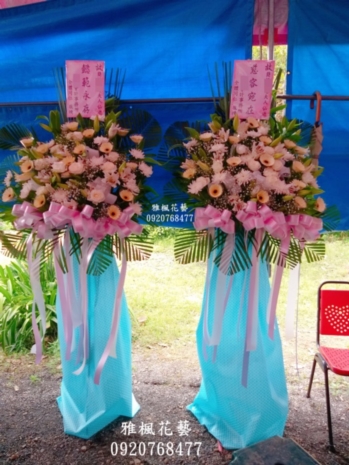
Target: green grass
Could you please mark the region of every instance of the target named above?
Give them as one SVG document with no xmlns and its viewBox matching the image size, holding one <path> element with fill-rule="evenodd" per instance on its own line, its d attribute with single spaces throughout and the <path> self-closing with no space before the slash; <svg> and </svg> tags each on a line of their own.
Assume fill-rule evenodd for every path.
<svg viewBox="0 0 349 465">
<path fill-rule="evenodd" d="M 195 341 L 195 334 L 198 321 L 200 315 L 206 270 L 206 263 L 183 265 L 176 264 L 173 257 L 173 247 L 175 231 L 166 232 L 164 227 L 162 232 L 156 233 L 154 254 L 149 261 L 129 263 L 125 287 L 126 296 L 132 319 L 133 337 L 134 343 L 143 347 L 164 344 L 170 345 L 178 342 L 183 343 Z M 302 263 L 300 284 L 298 327 L 298 347 L 300 359 L 308 360 L 315 348 L 315 336 L 317 289 L 321 282 L 328 279 L 349 280 L 349 233 L 339 233 L 326 236 L 326 256 L 324 260 L 313 264 Z M 285 312 L 288 288 L 288 271 L 286 270 L 283 278 L 277 313 L 282 338 L 284 333 Z M 54 365 L 59 358 L 58 342 L 54 342 L 46 352 L 54 359 Z M 295 340 L 288 341 L 284 340 L 284 346 L 294 352 Z"/>
<path fill-rule="evenodd" d="M 201 306 L 201 302 L 205 276 L 206 265 L 202 263 L 186 265 L 178 265 L 173 258 L 173 238 L 157 240 L 154 256 L 148 262 L 134 263 L 129 263 L 125 287 L 128 304 L 133 318 L 133 339 L 142 345 L 150 345 L 158 343 L 169 344 L 176 340 L 193 340 Z"/>
</svg>

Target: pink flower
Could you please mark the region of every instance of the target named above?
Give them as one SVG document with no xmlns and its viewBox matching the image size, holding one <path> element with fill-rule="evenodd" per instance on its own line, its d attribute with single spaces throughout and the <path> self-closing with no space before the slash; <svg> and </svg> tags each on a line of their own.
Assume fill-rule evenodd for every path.
<svg viewBox="0 0 349 465">
<path fill-rule="evenodd" d="M 106 158 L 112 162 L 113 162 L 117 161 L 120 155 L 116 152 L 113 151 L 111 152 L 107 155 L 106 154 Z"/>
<path fill-rule="evenodd" d="M 93 141 L 95 144 L 100 145 L 105 142 L 109 142 L 109 139 L 105 137 L 101 136 L 98 136 L 94 138 Z"/>
<path fill-rule="evenodd" d="M 202 177 L 199 177 L 195 180 L 191 182 L 191 183 L 188 187 L 188 192 L 193 194 L 197 194 L 205 187 L 210 183 L 210 178 L 201 176 Z"/>
<path fill-rule="evenodd" d="M 68 169 L 71 174 L 78 175 L 84 172 L 85 170 L 85 168 L 82 162 L 74 162 L 70 164 Z"/>
<path fill-rule="evenodd" d="M 57 189 L 51 196 L 51 200 L 54 202 L 61 204 L 68 201 L 68 191 L 67 191 L 63 189 Z"/>
<path fill-rule="evenodd" d="M 190 152 L 192 148 L 196 147 L 198 145 L 198 141 L 195 139 L 191 139 L 189 142 L 185 143 L 183 143 L 183 145 L 186 149 L 186 150 Z"/>
<path fill-rule="evenodd" d="M 64 163 L 65 162 L 54 162 L 52 165 L 52 171 L 59 173 L 66 171 L 66 167 Z"/>
<path fill-rule="evenodd" d="M 261 166 L 261 164 L 256 160 L 249 160 L 251 161 L 247 162 L 247 167 L 252 171 L 256 171 L 260 170 Z"/>
<path fill-rule="evenodd" d="M 105 180 L 110 186 L 115 187 L 119 184 L 119 177 L 118 173 L 108 173 L 110 174 L 106 174 Z"/>
<path fill-rule="evenodd" d="M 95 189 L 91 190 L 87 198 L 93 203 L 96 204 L 103 202 L 105 200 L 105 196 L 104 192 L 98 189 Z"/>
<path fill-rule="evenodd" d="M 316 199 L 315 206 L 315 210 L 316 210 L 322 213 L 323 212 L 325 211 L 326 207 L 326 205 L 324 201 L 321 197 L 319 197 Z"/>
<path fill-rule="evenodd" d="M 102 157 L 94 157 L 90 159 L 89 158 L 89 163 L 91 167 L 96 167 L 102 165 L 105 161 L 106 160 Z"/>
<path fill-rule="evenodd" d="M 143 159 L 145 156 L 144 152 L 142 150 L 136 149 L 131 149 L 130 152 L 131 156 L 132 156 L 137 159 Z"/>
<path fill-rule="evenodd" d="M 108 162 L 103 163 L 103 165 L 101 165 L 101 169 L 105 172 L 112 173 L 116 171 L 116 165 L 110 161 L 106 161 Z"/>
<path fill-rule="evenodd" d="M 251 172 L 247 170 L 242 170 L 237 174 L 235 176 L 236 180 L 239 185 L 245 184 L 251 180 Z"/>
<path fill-rule="evenodd" d="M 151 176 L 153 172 L 153 168 L 145 163 L 143 162 L 142 161 L 139 165 L 139 168 L 142 173 L 147 177 Z"/>
<path fill-rule="evenodd" d="M 139 202 L 135 202 L 135 203 L 130 204 L 130 207 L 132 207 L 134 211 L 135 214 L 137 215 L 141 215 L 142 213 L 142 207 L 140 203 Z"/>
</svg>

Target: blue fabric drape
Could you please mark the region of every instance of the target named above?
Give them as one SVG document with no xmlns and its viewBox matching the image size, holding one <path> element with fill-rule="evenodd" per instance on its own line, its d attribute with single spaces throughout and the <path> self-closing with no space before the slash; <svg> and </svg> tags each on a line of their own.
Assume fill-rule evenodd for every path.
<svg viewBox="0 0 349 465">
<path fill-rule="evenodd" d="M 258 298 L 258 335 L 257 348 L 250 353 L 247 388 L 242 385 L 242 377 L 247 317 L 248 297 L 250 293 L 250 284 L 251 270 L 242 271 L 234 275 L 232 287 L 224 316 L 221 340 L 217 350 L 217 359 L 213 362 L 213 348 L 208 346 L 206 360 L 203 345 L 203 327 L 205 303 L 208 298 L 209 310 L 208 319 L 211 333 L 216 310 L 217 301 L 219 270 L 213 263 L 213 252 L 209 258 L 212 269 L 211 284 L 205 290 L 201 316 L 197 331 L 197 347 L 202 373 L 202 380 L 200 389 L 193 402 L 187 408 L 227 450 L 246 447 L 276 435 L 282 436 L 288 413 L 288 398 L 281 343 L 277 323 L 275 323 L 274 341 L 268 337 L 267 311 L 270 289 L 266 264 L 262 262 L 260 266 Z"/>
<path fill-rule="evenodd" d="M 72 374 L 83 363 L 79 356 L 79 338 L 81 334 L 78 327 L 74 331 L 75 346 L 69 361 L 65 359 L 66 346 L 62 318 L 62 308 L 59 296 L 56 303 L 63 377 L 61 384 L 61 395 L 57 400 L 63 418 L 64 432 L 85 439 L 89 438 L 119 417 L 133 417 L 140 408 L 132 393 L 131 331 L 131 326 L 126 299 L 122 295 L 120 322 L 117 343 L 117 359 L 109 357 L 102 373 L 99 386 L 94 383 L 94 376 L 99 361 L 109 337 L 112 319 L 112 313 L 114 305 L 114 294 L 117 288 L 120 273 L 114 260 L 101 276 L 88 276 L 88 303 L 89 355 L 86 367 L 80 375 Z M 75 265 L 76 281 L 79 278 L 77 264 L 74 259 Z"/>
<path fill-rule="evenodd" d="M 186 1 L 182 0 L 120 0 L 106 0 L 102 2 L 95 0 L 52 0 L 47 2 L 19 8 L 1 10 L 0 51 L 0 102 L 56 100 L 56 94 L 52 69 L 62 67 L 67 59 L 91 59 L 106 60 L 106 67 L 119 67 L 127 70 L 127 77 L 122 98 L 170 98 L 211 96 L 207 73 L 207 64 L 250 57 L 252 41 L 253 13 L 253 0 L 216 1 L 203 4 L 201 0 Z"/>
<path fill-rule="evenodd" d="M 289 30 L 288 69 L 290 73 L 287 78 L 287 94 L 304 94 L 309 95 L 318 90 L 324 95 L 348 95 L 349 53 L 349 38 L 348 34 L 349 12 L 349 3 L 345 0 L 338 0 L 330 4 L 325 0 L 319 0 L 315 3 L 311 0 L 289 0 Z M 349 143 L 347 117 L 349 110 L 349 101 L 323 101 L 321 118 L 324 132 L 323 150 L 320 156 L 320 165 L 326 169 L 318 181 L 325 192 L 324 197 L 328 205 L 337 205 L 341 213 L 340 229 L 345 230 L 349 229 L 349 205 L 344 194 L 347 190 L 347 180 L 349 173 Z M 315 110 L 310 110 L 308 101 L 293 101 L 288 106 L 289 115 L 313 123 L 315 119 Z"/>
</svg>

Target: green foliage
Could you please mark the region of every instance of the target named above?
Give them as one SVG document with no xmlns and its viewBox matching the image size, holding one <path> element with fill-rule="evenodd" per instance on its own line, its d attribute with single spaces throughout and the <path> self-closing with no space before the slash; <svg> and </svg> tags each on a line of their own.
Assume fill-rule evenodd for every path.
<svg viewBox="0 0 349 465">
<path fill-rule="evenodd" d="M 208 233 L 207 231 L 198 231 L 187 229 L 182 229 L 175 240 L 174 253 L 176 261 L 181 264 L 186 264 L 201 261 L 206 261 L 208 258 L 212 249 L 213 243 L 212 237 Z"/>
<path fill-rule="evenodd" d="M 0 129 L 0 149 L 7 150 L 17 150 L 21 148 L 20 141 L 23 137 L 24 138 L 32 137 L 32 134 L 25 126 L 17 124 L 12 123 L 5 126 Z"/>
<path fill-rule="evenodd" d="M 0 294 L 1 298 L 0 307 L 0 344 L 5 352 L 17 352 L 30 349 L 34 341 L 32 329 L 32 309 L 33 297 L 27 264 L 19 261 L 13 261 L 8 265 L 0 268 Z M 57 286 L 52 261 L 48 261 L 41 270 L 41 279 L 44 298 L 46 306 L 46 337 L 49 341 L 57 337 L 57 322 L 55 308 L 55 303 L 57 290 Z M 40 323 L 40 316 L 37 315 L 37 323 Z"/>
</svg>

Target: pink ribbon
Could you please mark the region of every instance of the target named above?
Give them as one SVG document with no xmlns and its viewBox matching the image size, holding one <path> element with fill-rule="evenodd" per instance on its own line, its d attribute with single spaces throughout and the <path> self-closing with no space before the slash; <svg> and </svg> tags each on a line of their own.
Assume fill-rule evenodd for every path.
<svg viewBox="0 0 349 465">
<path fill-rule="evenodd" d="M 196 230 L 201 230 L 211 228 L 219 228 L 223 231 L 228 234 L 233 234 L 235 231 L 235 224 L 231 217 L 231 212 L 226 209 L 221 211 L 214 207 L 209 205 L 205 208 L 196 208 L 195 213 L 195 219 L 193 224 Z"/>
<path fill-rule="evenodd" d="M 134 211 L 131 206 L 122 211 L 120 217 L 116 220 L 109 218 L 102 218 L 95 221 L 92 217 L 94 208 L 89 205 L 85 205 L 82 211 L 74 210 L 70 209 L 63 205 L 52 202 L 48 211 L 42 213 L 34 207 L 28 201 L 23 203 L 14 205 L 12 213 L 19 218 L 15 222 L 15 227 L 20 230 L 30 228 L 37 232 L 39 238 L 47 239 L 53 237 L 52 229 L 61 229 L 70 226 L 84 238 L 91 238 L 95 240 L 101 240 L 107 235 L 111 235 L 118 234 L 122 239 L 132 234 L 140 234 L 142 230 L 142 226 L 131 219 L 134 215 Z"/>
<path fill-rule="evenodd" d="M 283 253 L 287 254 L 291 238 L 291 231 L 296 239 L 314 241 L 320 236 L 319 232 L 322 228 L 322 220 L 305 214 L 290 215 L 286 216 L 281 212 L 275 212 L 265 205 L 259 208 L 256 202 L 249 201 L 244 209 L 238 212 L 236 216 L 239 221 L 243 224 L 244 228 L 248 231 L 252 229 L 259 229 L 263 228 L 274 237 L 281 240 L 280 248 Z"/>
</svg>

